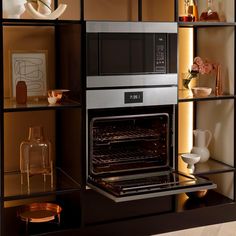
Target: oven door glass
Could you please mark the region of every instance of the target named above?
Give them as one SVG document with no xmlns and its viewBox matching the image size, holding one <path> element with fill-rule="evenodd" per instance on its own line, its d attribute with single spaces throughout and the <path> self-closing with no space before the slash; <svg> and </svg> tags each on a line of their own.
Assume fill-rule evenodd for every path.
<svg viewBox="0 0 236 236">
<path fill-rule="evenodd" d="M 212 189 L 216 188 L 216 185 L 210 181 L 205 179 L 199 178 L 169 170 L 160 172 L 131 175 L 115 177 L 99 178 L 89 178 L 88 184 L 91 188 L 95 190 L 116 202 L 121 202 L 142 199 L 164 196 L 195 191 Z"/>
</svg>

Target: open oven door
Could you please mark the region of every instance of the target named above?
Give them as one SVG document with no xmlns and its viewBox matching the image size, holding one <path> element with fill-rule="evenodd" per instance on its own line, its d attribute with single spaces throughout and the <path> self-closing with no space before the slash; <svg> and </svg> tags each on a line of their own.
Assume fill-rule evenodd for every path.
<svg viewBox="0 0 236 236">
<path fill-rule="evenodd" d="M 93 178 L 89 177 L 88 182 L 88 186 L 100 193 L 116 202 L 122 202 L 164 196 L 183 193 L 192 192 L 203 190 L 215 189 L 217 186 L 212 181 L 197 177 L 170 170 L 165 171 L 148 173 L 143 174 L 129 175 L 114 177 L 97 178 Z"/>
</svg>

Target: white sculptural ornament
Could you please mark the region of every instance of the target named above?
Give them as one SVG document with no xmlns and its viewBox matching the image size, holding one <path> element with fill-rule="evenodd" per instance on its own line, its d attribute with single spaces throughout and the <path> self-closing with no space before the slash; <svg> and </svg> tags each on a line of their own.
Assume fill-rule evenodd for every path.
<svg viewBox="0 0 236 236">
<path fill-rule="evenodd" d="M 27 2 L 25 5 L 25 7 L 29 14 L 35 19 L 53 20 L 56 19 L 62 15 L 66 9 L 67 8 L 67 4 L 59 4 L 57 8 L 52 13 L 51 11 L 46 5 L 44 8 L 44 13 L 42 10 L 42 5 L 44 4 L 41 4 L 41 9 L 40 7 L 37 11 L 30 2 Z M 50 4 L 51 1 L 45 0 L 44 0 L 47 5 Z M 48 8 L 47 10 L 45 9 Z"/>
<path fill-rule="evenodd" d="M 3 17 L 6 18 L 12 18 L 19 19 L 21 15 L 22 14 L 23 14 L 25 10 L 25 6 L 24 5 L 26 2 L 26 0 L 3 0 Z"/>
</svg>

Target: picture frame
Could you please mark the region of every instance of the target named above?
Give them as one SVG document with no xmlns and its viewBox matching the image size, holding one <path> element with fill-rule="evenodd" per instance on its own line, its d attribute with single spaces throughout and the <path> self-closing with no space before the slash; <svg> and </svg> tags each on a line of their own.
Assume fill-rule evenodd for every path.
<svg viewBox="0 0 236 236">
<path fill-rule="evenodd" d="M 11 98 L 16 98 L 16 85 L 18 81 L 25 81 L 27 86 L 27 97 L 38 98 L 47 96 L 47 50 L 40 50 L 36 51 L 11 51 L 10 54 L 10 92 Z"/>
</svg>

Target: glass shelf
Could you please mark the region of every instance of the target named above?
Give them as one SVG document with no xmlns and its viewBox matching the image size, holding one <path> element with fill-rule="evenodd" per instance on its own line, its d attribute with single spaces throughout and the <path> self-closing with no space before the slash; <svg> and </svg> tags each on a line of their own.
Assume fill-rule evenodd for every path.
<svg viewBox="0 0 236 236">
<path fill-rule="evenodd" d="M 208 95 L 210 96 L 204 97 L 194 97 L 191 91 L 192 90 L 179 90 L 178 93 L 179 98 L 178 101 L 181 102 L 189 102 L 196 101 L 213 100 L 217 100 L 230 99 L 234 99 L 235 97 L 235 95 L 227 94 L 222 95 L 218 96 L 217 96 L 213 94 Z"/>
<path fill-rule="evenodd" d="M 39 110 L 51 110 L 67 108 L 77 108 L 81 107 L 81 104 L 78 102 L 71 100 L 67 100 L 61 103 L 57 103 L 53 105 L 51 105 L 46 101 L 48 100 L 44 99 L 36 101 L 30 101 L 25 105 L 19 105 L 15 103 L 17 102 L 11 99 L 4 99 L 4 112 L 26 111 Z"/>
<path fill-rule="evenodd" d="M 187 164 L 184 162 L 183 161 L 180 155 L 179 156 L 179 161 L 178 159 L 179 169 L 180 171 L 186 173 L 196 175 L 200 175 L 215 174 L 219 173 L 230 172 L 235 171 L 235 168 L 222 162 L 216 160 L 211 158 L 206 162 L 204 163 L 199 163 L 195 164 L 195 168 L 194 172 L 187 168 Z"/>
<path fill-rule="evenodd" d="M 37 175 L 30 177 L 30 190 L 28 190 L 26 176 L 24 176 L 24 182 L 25 183 L 21 184 L 21 176 L 20 172 L 9 172 L 4 174 L 4 200 L 6 201 L 24 199 L 34 197 L 44 196 L 54 194 L 58 194 L 69 193 L 80 190 L 80 185 L 68 175 L 60 168 L 56 168 L 55 174 L 53 180 L 53 186 L 51 186 L 50 176 L 46 176 L 46 182 L 43 181 L 43 175 Z"/>
<path fill-rule="evenodd" d="M 203 22 L 197 21 L 199 22 L 178 22 L 178 26 L 181 27 L 222 27 L 231 26 L 235 26 L 236 24 L 235 22 Z"/>
</svg>

